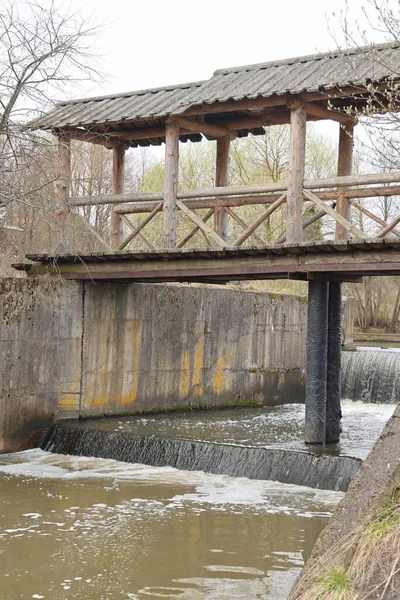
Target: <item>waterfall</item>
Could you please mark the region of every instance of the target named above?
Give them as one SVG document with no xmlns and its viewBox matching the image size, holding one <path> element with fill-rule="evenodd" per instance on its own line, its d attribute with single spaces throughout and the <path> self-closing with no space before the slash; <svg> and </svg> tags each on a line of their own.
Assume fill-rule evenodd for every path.
<svg viewBox="0 0 400 600">
<path fill-rule="evenodd" d="M 337 491 L 346 491 L 361 463 L 359 459 L 339 456 L 317 455 L 307 452 L 270 448 L 194 441 L 185 439 L 161 438 L 154 436 L 138 436 L 127 432 L 94 430 L 75 427 L 73 423 L 55 424 L 42 443 L 41 449 L 56 453 L 111 459 L 132 463 L 140 463 L 153 466 L 168 466 L 184 470 L 197 471 L 254 479 L 269 480 Z"/>
<path fill-rule="evenodd" d="M 398 404 L 400 401 L 400 353 L 391 351 L 368 351 L 342 352 L 342 398 L 369 403 L 379 403 Z"/>
</svg>

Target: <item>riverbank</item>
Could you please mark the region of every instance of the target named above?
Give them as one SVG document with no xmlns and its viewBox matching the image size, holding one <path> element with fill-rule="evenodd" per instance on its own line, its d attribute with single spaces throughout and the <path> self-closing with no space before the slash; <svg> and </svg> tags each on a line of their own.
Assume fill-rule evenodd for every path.
<svg viewBox="0 0 400 600">
<path fill-rule="evenodd" d="M 385 427 L 379 439 L 352 482 L 346 495 L 338 507 L 332 519 L 314 546 L 312 554 L 288 600 L 364 600 L 398 600 L 400 585 L 400 405 Z"/>
</svg>

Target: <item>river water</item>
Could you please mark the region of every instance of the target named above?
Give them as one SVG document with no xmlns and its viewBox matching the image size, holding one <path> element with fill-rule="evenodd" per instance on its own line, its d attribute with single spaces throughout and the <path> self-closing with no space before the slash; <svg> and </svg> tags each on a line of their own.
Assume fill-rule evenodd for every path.
<svg viewBox="0 0 400 600">
<path fill-rule="evenodd" d="M 343 494 L 272 482 L 121 463 L 117 461 L 51 454 L 39 449 L 0 457 L 0 600 L 43 598 L 57 600 L 147 599 L 176 598 L 184 600 L 284 600 L 318 536 Z M 133 433 L 144 433 L 255 445 L 299 445 L 304 407 L 300 405 L 285 405 L 276 408 L 249 409 L 88 422 L 84 426 L 129 430 Z M 344 439 L 337 452 L 364 457 L 393 410 L 393 406 L 344 402 Z"/>
<path fill-rule="evenodd" d="M 37 450 L 0 457 L 0 598 L 4 600 L 43 598 L 55 600 L 74 599 L 124 599 L 179 598 L 185 600 L 284 599 L 319 534 L 342 494 L 268 482 L 126 464 L 117 461 L 55 455 Z"/>
</svg>

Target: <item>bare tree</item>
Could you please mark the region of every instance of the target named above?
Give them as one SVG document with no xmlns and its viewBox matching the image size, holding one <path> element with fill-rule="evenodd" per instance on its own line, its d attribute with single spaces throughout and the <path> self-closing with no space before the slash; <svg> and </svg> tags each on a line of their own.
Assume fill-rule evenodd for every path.
<svg viewBox="0 0 400 600">
<path fill-rule="evenodd" d="M 38 3 L 19 0 L 0 0 L 0 206 L 6 206 L 15 201 L 37 208 L 37 192 L 50 183 L 54 177 L 51 168 L 37 185 L 37 177 L 26 177 L 26 172 L 38 167 L 37 161 L 33 160 L 42 146 L 50 143 L 48 137 L 30 132 L 26 127 L 27 122 L 43 110 L 61 94 L 65 95 L 65 84 L 72 85 L 99 75 L 92 46 L 94 37 L 100 29 L 82 15 L 66 11 L 52 2 L 47 9 Z"/>
</svg>

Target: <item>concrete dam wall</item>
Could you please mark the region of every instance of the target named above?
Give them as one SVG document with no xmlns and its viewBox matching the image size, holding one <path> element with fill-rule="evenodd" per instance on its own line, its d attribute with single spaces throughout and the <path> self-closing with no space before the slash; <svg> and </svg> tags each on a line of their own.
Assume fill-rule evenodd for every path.
<svg viewBox="0 0 400 600">
<path fill-rule="evenodd" d="M 56 419 L 139 413 L 178 409 L 270 404 L 302 400 L 305 358 L 306 301 L 300 297 L 248 292 L 217 288 L 123 283 L 93 283 L 65 282 L 43 278 L 39 280 L 5 279 L 0 282 L 0 340 L 2 355 L 0 413 L 0 452 L 20 450 L 34 445 L 48 426 Z"/>
</svg>

